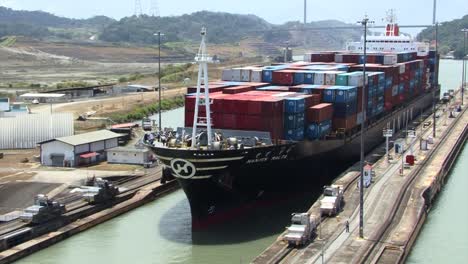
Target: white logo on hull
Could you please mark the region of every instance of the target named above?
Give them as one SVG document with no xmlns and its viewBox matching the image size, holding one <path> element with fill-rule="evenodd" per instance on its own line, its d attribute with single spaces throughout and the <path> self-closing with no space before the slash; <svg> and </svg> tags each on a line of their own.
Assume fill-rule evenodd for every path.
<svg viewBox="0 0 468 264">
<path fill-rule="evenodd" d="M 176 177 L 178 177 L 184 179 L 189 179 L 193 177 L 196 173 L 196 167 L 190 162 L 186 160 L 182 159 L 174 159 L 172 160 L 171 161 L 171 167 Z"/>
</svg>

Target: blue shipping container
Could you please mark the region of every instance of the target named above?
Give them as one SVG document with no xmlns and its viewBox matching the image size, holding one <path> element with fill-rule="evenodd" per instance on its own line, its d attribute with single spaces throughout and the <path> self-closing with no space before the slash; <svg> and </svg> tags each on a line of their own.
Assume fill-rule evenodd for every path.
<svg viewBox="0 0 468 264">
<path fill-rule="evenodd" d="M 285 101 L 284 105 L 285 107 L 284 112 L 289 113 L 297 113 L 304 112 L 305 110 L 305 99 L 303 98 L 296 98 L 292 97 L 294 98 L 286 98 Z"/>
<path fill-rule="evenodd" d="M 332 126 L 332 122 L 331 120 L 327 120 L 320 123 L 312 123 L 307 126 L 305 135 L 309 140 L 313 140 L 321 138 L 326 135 L 331 131 Z"/>
<path fill-rule="evenodd" d="M 296 141 L 300 141 L 304 139 L 304 127 L 299 127 L 301 128 L 294 129 L 290 129 L 285 131 L 285 139 L 288 140 Z"/>
<path fill-rule="evenodd" d="M 304 73 L 302 72 L 296 72 L 293 74 L 294 78 L 293 81 L 294 85 L 297 85 L 304 84 Z"/>
<path fill-rule="evenodd" d="M 383 95 L 385 92 L 385 86 L 384 84 L 380 84 L 377 89 L 378 89 L 377 92 L 378 95 Z"/>
<path fill-rule="evenodd" d="M 354 102 L 344 103 L 334 103 L 334 117 L 343 118 L 347 117 L 356 113 L 357 113 L 357 101 L 352 101 Z"/>
<path fill-rule="evenodd" d="M 271 83 L 272 82 L 273 70 L 263 70 L 262 73 L 262 81 L 265 82 Z"/>
<path fill-rule="evenodd" d="M 300 127 L 304 127 L 305 117 L 305 116 L 304 112 L 300 113 L 285 113 L 284 121 L 284 125 L 285 129 L 289 130 L 290 129 L 295 129 Z"/>
<path fill-rule="evenodd" d="M 325 90 L 323 94 L 323 102 L 327 103 L 331 103 L 335 102 L 335 87 L 330 87 L 326 89 Z"/>
<path fill-rule="evenodd" d="M 304 84 L 313 84 L 314 82 L 314 76 L 313 72 L 305 72 L 304 75 Z"/>
<path fill-rule="evenodd" d="M 344 86 L 342 87 L 337 87 L 335 90 L 335 102 L 340 103 L 345 103 L 357 100 L 357 87 L 351 86 Z"/>
</svg>

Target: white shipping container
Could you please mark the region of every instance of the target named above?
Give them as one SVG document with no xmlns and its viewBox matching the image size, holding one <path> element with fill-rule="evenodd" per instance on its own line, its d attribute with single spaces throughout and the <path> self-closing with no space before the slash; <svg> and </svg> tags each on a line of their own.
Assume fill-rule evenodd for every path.
<svg viewBox="0 0 468 264">
<path fill-rule="evenodd" d="M 336 73 L 326 73 L 325 76 L 325 84 L 328 85 L 335 85 L 336 77 Z"/>
<path fill-rule="evenodd" d="M 335 62 L 340 63 L 344 62 L 343 61 L 343 55 L 341 54 L 335 54 Z"/>
<path fill-rule="evenodd" d="M 223 69 L 222 74 L 222 80 L 225 81 L 234 81 L 232 80 L 233 78 L 232 73 L 232 69 Z"/>
<path fill-rule="evenodd" d="M 241 70 L 241 81 L 246 82 L 250 82 L 251 80 L 251 72 L 252 70 L 248 68 L 245 68 Z"/>
<path fill-rule="evenodd" d="M 314 84 L 319 85 L 324 85 L 325 83 L 325 73 L 321 73 L 317 72 L 314 75 Z"/>
<path fill-rule="evenodd" d="M 235 68 L 231 70 L 232 74 L 232 81 L 236 81 L 237 82 L 241 81 L 242 77 L 241 76 L 242 69 L 240 68 Z"/>
<path fill-rule="evenodd" d="M 397 55 L 393 54 L 389 54 L 391 55 L 384 55 L 384 63 L 382 64 L 387 65 L 392 65 L 397 63 Z"/>
<path fill-rule="evenodd" d="M 307 62 L 311 62 L 312 54 L 308 53 L 304 55 L 304 61 Z"/>
<path fill-rule="evenodd" d="M 349 86 L 353 86 L 362 87 L 364 84 L 364 80 L 362 72 L 361 74 L 353 74 L 348 76 L 348 84 Z M 367 75 L 366 76 L 367 78 Z"/>
<path fill-rule="evenodd" d="M 258 70 L 252 70 L 251 75 L 251 82 L 262 82 L 262 70 L 260 69 Z"/>
<path fill-rule="evenodd" d="M 401 64 L 399 67 L 399 72 L 400 74 L 404 74 L 405 72 L 405 64 Z"/>
</svg>

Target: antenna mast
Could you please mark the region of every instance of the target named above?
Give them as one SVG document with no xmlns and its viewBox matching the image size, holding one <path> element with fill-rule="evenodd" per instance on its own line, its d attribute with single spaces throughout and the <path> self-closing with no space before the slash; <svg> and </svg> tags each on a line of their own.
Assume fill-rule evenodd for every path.
<svg viewBox="0 0 468 264">
<path fill-rule="evenodd" d="M 207 130 L 208 146 L 212 143 L 211 117 L 210 106 L 209 90 L 208 77 L 208 63 L 213 63 L 212 59 L 206 52 L 206 47 L 205 40 L 207 32 L 205 27 L 203 27 L 200 33 L 202 37 L 200 47 L 198 53 L 195 58 L 195 62 L 199 65 L 196 96 L 194 119 L 192 135 L 192 143 L 191 147 L 194 148 L 196 147 L 196 138 L 197 128 L 206 126 Z M 205 108 L 206 117 L 199 117 L 199 106 L 204 104 Z M 202 81 L 204 85 L 204 98 L 200 98 Z"/>
</svg>

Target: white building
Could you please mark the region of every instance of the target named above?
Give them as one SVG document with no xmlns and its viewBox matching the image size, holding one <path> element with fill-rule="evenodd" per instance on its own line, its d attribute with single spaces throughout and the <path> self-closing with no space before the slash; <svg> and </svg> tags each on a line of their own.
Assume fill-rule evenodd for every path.
<svg viewBox="0 0 468 264">
<path fill-rule="evenodd" d="M 146 148 L 142 148 L 120 147 L 110 149 L 106 150 L 107 154 L 107 159 L 108 163 L 129 164 L 143 165 L 151 162 L 151 158 L 152 156 L 150 151 Z"/>
<path fill-rule="evenodd" d="M 71 136 L 58 138 L 42 142 L 39 143 L 41 151 L 41 164 L 46 166 L 69 167 L 74 167 L 91 164 L 97 162 L 102 161 L 106 159 L 106 149 L 114 148 L 118 146 L 118 138 L 122 135 L 106 130 L 98 131 Z"/>
</svg>

